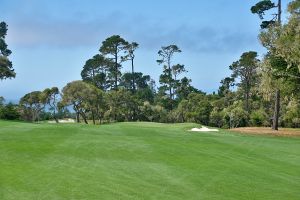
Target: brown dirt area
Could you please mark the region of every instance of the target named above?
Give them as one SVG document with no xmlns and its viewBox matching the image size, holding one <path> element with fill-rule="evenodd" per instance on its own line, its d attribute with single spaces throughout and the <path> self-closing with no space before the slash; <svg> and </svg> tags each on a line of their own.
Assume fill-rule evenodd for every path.
<svg viewBox="0 0 300 200">
<path fill-rule="evenodd" d="M 266 135 L 283 136 L 299 136 L 300 138 L 300 129 L 284 128 L 279 128 L 279 131 L 275 131 L 268 127 L 245 127 L 243 128 L 239 128 L 231 129 L 231 131 L 237 132 L 245 134 L 251 134 Z"/>
</svg>

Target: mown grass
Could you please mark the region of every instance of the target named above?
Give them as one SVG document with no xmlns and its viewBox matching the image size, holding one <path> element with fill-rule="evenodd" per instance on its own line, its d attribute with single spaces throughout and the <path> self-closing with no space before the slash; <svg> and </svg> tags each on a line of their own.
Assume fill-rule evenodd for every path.
<svg viewBox="0 0 300 200">
<path fill-rule="evenodd" d="M 289 138 L 281 137 L 244 135 L 223 131 L 216 133 L 194 133 L 186 131 L 197 125 L 191 124 L 122 123 L 99 126 L 91 126 L 71 124 L 35 124 L 0 121 L 0 200 L 13 199 L 21 200 L 44 199 L 168 199 L 174 200 L 178 199 L 261 199 L 265 200 L 272 199 L 300 199 L 300 138 Z"/>
</svg>

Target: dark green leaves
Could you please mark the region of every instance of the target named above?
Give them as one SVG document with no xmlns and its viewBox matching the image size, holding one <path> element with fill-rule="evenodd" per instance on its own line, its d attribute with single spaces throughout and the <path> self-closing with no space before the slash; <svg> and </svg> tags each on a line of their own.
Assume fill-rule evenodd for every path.
<svg viewBox="0 0 300 200">
<path fill-rule="evenodd" d="M 276 7 L 274 3 L 269 0 L 265 0 L 258 2 L 256 5 L 251 8 L 251 12 L 254 14 L 258 14 L 260 18 L 260 19 L 264 19 L 264 16 L 266 11 L 271 9 L 275 7 Z"/>
<path fill-rule="evenodd" d="M 7 45 L 5 41 L 5 37 L 7 33 L 7 26 L 5 22 L 1 22 L 0 25 L 0 80 L 6 79 L 9 78 L 14 78 L 16 74 L 14 71 L 14 69 L 12 67 L 12 62 L 7 58 L 11 53 L 11 52 L 8 48 L 7 50 Z"/>
</svg>

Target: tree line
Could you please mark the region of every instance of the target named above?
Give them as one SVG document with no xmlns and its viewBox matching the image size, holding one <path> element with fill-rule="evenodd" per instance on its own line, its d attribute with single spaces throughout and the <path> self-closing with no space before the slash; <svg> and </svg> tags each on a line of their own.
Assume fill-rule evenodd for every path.
<svg viewBox="0 0 300 200">
<path fill-rule="evenodd" d="M 259 39 L 262 45 L 266 48 L 267 52 L 260 60 L 256 51 L 249 51 L 242 54 L 238 60 L 232 63 L 229 67 L 231 75 L 221 80 L 219 90 L 212 94 L 207 94 L 192 86 L 192 80 L 185 76 L 187 70 L 185 65 L 180 63 L 174 63 L 174 57 L 181 53 L 181 49 L 175 44 L 161 47 L 157 54 L 157 63 L 162 69 L 159 79 L 159 87 L 150 76 L 137 71 L 135 65 L 136 52 L 140 45 L 136 42 L 130 42 L 118 35 L 114 35 L 104 40 L 99 48 L 99 53 L 86 61 L 81 72 L 82 80 L 70 82 L 60 91 L 57 87 L 48 88 L 43 91 L 34 91 L 23 96 L 18 105 L 4 104 L 4 100 L 0 99 L 0 118 L 10 112 L 15 114 L 15 118 L 33 121 L 53 119 L 58 123 L 60 118 L 72 117 L 78 122 L 97 124 L 124 121 L 144 121 L 174 123 L 194 122 L 217 127 L 232 128 L 246 126 L 270 126 L 277 131 L 278 126 L 291 127 L 300 127 L 300 43 L 300 0 L 291 1 L 288 5 L 289 14 L 286 23 L 282 23 L 282 6 L 281 0 L 275 2 L 268 0 L 263 0 L 254 5 L 251 9 L 252 14 L 257 14 L 262 21 Z M 5 41 L 7 26 L 1 24 L 1 44 L 0 71 L 1 79 L 10 78 L 15 76 L 11 63 L 7 58 L 11 52 L 7 48 Z M 125 62 L 131 64 L 131 72 L 122 72 L 122 67 Z"/>
</svg>

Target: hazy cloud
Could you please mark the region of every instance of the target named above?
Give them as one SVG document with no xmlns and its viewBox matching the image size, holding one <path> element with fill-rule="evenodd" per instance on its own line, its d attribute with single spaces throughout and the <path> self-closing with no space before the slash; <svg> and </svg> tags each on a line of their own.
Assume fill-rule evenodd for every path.
<svg viewBox="0 0 300 200">
<path fill-rule="evenodd" d="M 223 28 L 211 27 L 207 26 L 199 27 L 184 25 L 171 26 L 163 21 L 152 21 L 142 16 L 137 16 L 130 18 L 125 18 L 127 17 L 118 11 L 106 16 L 91 20 L 84 20 L 84 16 L 80 16 L 80 20 L 64 20 L 46 19 L 42 17 L 38 18 L 33 18 L 19 17 L 10 22 L 9 29 L 9 42 L 13 45 L 30 48 L 38 46 L 42 46 L 70 48 L 86 46 L 93 46 L 97 43 L 100 47 L 100 42 L 112 34 L 119 34 L 127 39 L 136 41 L 140 43 L 142 48 L 153 50 L 158 48 L 162 45 L 165 45 L 173 43 L 177 44 L 186 51 L 207 52 L 215 51 L 216 52 L 237 51 L 246 46 L 253 44 L 256 38 L 255 33 L 244 32 L 239 30 L 238 27 L 234 30 L 227 30 Z"/>
</svg>

